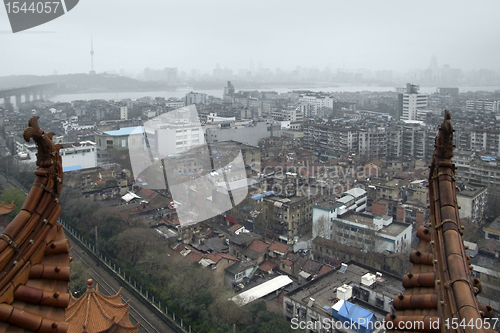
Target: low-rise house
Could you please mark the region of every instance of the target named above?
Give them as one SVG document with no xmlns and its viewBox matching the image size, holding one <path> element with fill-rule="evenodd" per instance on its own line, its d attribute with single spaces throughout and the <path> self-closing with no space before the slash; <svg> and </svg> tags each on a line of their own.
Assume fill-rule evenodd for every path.
<svg viewBox="0 0 500 333">
<path fill-rule="evenodd" d="M 240 258 L 243 252 L 250 244 L 255 238 L 260 239 L 259 235 L 252 233 L 241 233 L 238 235 L 234 235 L 228 234 L 229 250 L 229 254 L 235 257 Z"/>
<path fill-rule="evenodd" d="M 224 275 L 224 283 L 227 287 L 232 289 L 236 287 L 240 284 L 242 284 L 250 280 L 253 275 L 259 266 L 251 261 L 241 261 L 233 264 L 229 266 L 224 269 L 225 274 Z"/>
<path fill-rule="evenodd" d="M 299 271 L 298 277 L 299 283 L 304 283 L 302 282 L 308 281 L 314 278 L 318 275 L 320 275 L 320 271 L 321 271 L 323 267 L 327 267 L 327 266 L 312 259 L 308 259 L 301 268 L 300 273 Z M 327 271 L 328 270 L 323 270 L 323 272 Z"/>
<path fill-rule="evenodd" d="M 371 211 L 372 215 L 377 216 L 381 216 L 386 215 L 391 216 L 397 221 L 402 222 L 402 220 L 399 220 L 397 216 L 397 210 L 400 205 L 399 201 L 398 200 L 390 199 L 392 200 L 386 199 L 379 199 L 381 198 L 374 200 L 371 206 L 367 210 L 371 208 Z"/>
<path fill-rule="evenodd" d="M 227 244 L 223 233 L 218 236 L 209 238 L 204 241 L 204 245 L 208 247 L 210 251 L 222 253 L 226 253 L 230 250 Z M 219 236 L 222 235 L 222 237 Z"/>
<path fill-rule="evenodd" d="M 264 272 L 262 273 L 272 274 L 273 270 L 276 269 L 277 265 L 269 261 L 265 261 L 259 265 L 259 271 Z"/>
<path fill-rule="evenodd" d="M 144 142 L 144 127 L 140 126 L 138 127 L 125 127 L 118 130 L 100 132 L 95 134 L 95 140 L 96 146 L 98 150 L 109 150 L 113 149 L 120 150 L 126 150 L 130 148 L 136 148 L 141 146 Z"/>
<path fill-rule="evenodd" d="M 213 253 L 206 254 L 204 258 L 210 260 L 212 263 L 211 267 L 214 271 L 214 276 L 215 274 L 214 280 L 217 285 L 220 286 L 224 285 L 225 273 L 225 269 L 237 262 L 239 262 L 239 259 L 224 253 L 212 252 Z"/>
<path fill-rule="evenodd" d="M 380 177 L 382 174 L 382 168 L 384 164 L 384 162 L 380 159 L 376 158 L 364 165 L 364 175 L 362 176 L 369 177 Z"/>
<path fill-rule="evenodd" d="M 289 246 L 286 244 L 279 242 L 274 241 L 269 247 L 268 250 L 268 256 L 276 260 L 280 260 L 286 258 L 286 256 L 289 250 Z"/>
<path fill-rule="evenodd" d="M 488 255 L 491 257 L 500 258 L 500 242 L 494 239 L 489 238 L 491 239 L 483 240 L 479 245 L 479 251 L 483 254 Z"/>
<path fill-rule="evenodd" d="M 460 216 L 463 220 L 465 218 L 470 219 L 471 222 L 478 224 L 482 224 L 484 221 L 484 216 L 487 200 L 487 186 L 474 185 L 474 186 L 465 183 L 463 184 L 457 184 L 457 191 L 456 196 L 458 205 L 461 207 L 460 212 Z"/>
<path fill-rule="evenodd" d="M 237 224 L 232 225 L 228 230 L 236 235 L 238 235 L 246 230 L 244 226 L 241 225 L 236 223 Z"/>
<path fill-rule="evenodd" d="M 299 255 L 300 254 L 289 253 L 287 258 L 283 260 L 280 261 L 279 265 L 279 269 L 285 273 L 292 276 L 297 277 L 303 265 L 308 259 L 307 257 Z"/>
<path fill-rule="evenodd" d="M 487 226 L 482 229 L 485 233 L 485 239 L 493 239 L 499 241 L 500 239 L 500 216 L 499 216 L 492 222 Z"/>
<path fill-rule="evenodd" d="M 428 200 L 429 200 L 427 184 L 428 184 L 428 180 L 415 180 L 410 183 L 406 188 L 406 200 L 413 201 L 417 201 L 424 205 L 425 205 L 429 204 Z"/>
<path fill-rule="evenodd" d="M 258 265 L 267 259 L 267 254 L 269 245 L 259 240 L 255 239 L 254 239 L 245 250 L 241 253 L 239 257 L 241 260 L 245 260 L 249 259 L 256 263 Z"/>
</svg>

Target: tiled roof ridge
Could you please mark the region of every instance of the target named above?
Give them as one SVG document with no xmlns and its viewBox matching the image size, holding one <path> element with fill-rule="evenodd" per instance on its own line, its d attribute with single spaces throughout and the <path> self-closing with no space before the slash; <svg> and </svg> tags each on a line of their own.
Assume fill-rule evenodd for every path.
<svg viewBox="0 0 500 333">
<path fill-rule="evenodd" d="M 97 289 L 93 287 L 93 281 L 89 278 L 87 291 L 79 298 L 71 304 L 68 308 L 66 320 L 69 323 L 71 332 L 78 332 L 82 328 L 87 331 L 94 329 L 117 332 L 137 332 L 139 324 L 133 326 L 128 317 L 130 308 L 129 301 L 121 304 L 121 295 L 118 303 L 117 301 L 122 289 L 114 296 L 106 296 L 101 294 Z M 120 330 L 111 329 L 116 326 Z M 86 312 L 82 317 L 82 311 Z"/>
<path fill-rule="evenodd" d="M 99 309 L 102 315 L 108 320 L 115 323 L 116 315 L 110 316 L 103 307 L 100 301 L 96 295 L 96 293 L 94 290 L 90 295 L 89 299 L 89 303 L 91 299 L 92 300 L 95 302 Z M 86 310 L 89 311 L 89 309 Z"/>
<path fill-rule="evenodd" d="M 64 310 L 70 301 L 67 291 L 67 281 L 69 281 L 69 244 L 60 225 L 56 222 L 60 214 L 59 195 L 62 188 L 63 169 L 61 157 L 59 153 L 60 146 L 53 143 L 52 139 L 53 133 L 45 133 L 38 125 L 38 117 L 32 117 L 22 136 L 27 141 L 34 138 L 38 151 L 36 164 L 38 168 L 35 172 L 35 181 L 19 213 L 0 236 L 0 305 L 4 312 L 0 317 L 0 331 L 8 332 L 14 330 L 18 332 L 32 331 L 45 332 L 67 332 L 68 326 L 64 321 Z"/>
<path fill-rule="evenodd" d="M 97 294 L 99 297 L 107 300 L 110 301 L 113 303 L 118 304 L 122 304 L 121 301 L 121 296 L 122 288 L 119 289 L 115 295 L 106 296 L 98 291 L 99 284 L 96 283 L 95 291 L 97 291 L 98 293 Z M 115 302 L 112 301 L 117 301 Z"/>
<path fill-rule="evenodd" d="M 417 230 L 419 240 L 418 249 L 411 252 L 412 271 L 403 278 L 404 294 L 400 294 L 394 298 L 393 303 L 396 312 L 387 315 L 386 321 L 393 323 L 394 331 L 403 332 L 397 328 L 413 328 L 404 332 L 426 331 L 457 332 L 490 332 L 477 323 L 493 316 L 493 308 L 479 303 L 476 296 L 482 289 L 479 279 L 473 279 L 471 275 L 470 257 L 466 255 L 462 237 L 463 233 L 459 217 L 454 174 L 455 166 L 451 160 L 453 156 L 453 128 L 449 111 L 445 109 L 445 116 L 435 140 L 435 148 L 429 174 L 429 198 L 431 214 L 429 222 Z M 450 327 L 455 321 L 467 324 Z M 474 327 L 466 326 L 473 322 Z M 439 321 L 438 327 L 434 324 Z"/>
<path fill-rule="evenodd" d="M 85 304 L 82 297 L 78 298 L 79 299 L 72 297 L 77 301 L 72 302 L 68 307 L 66 310 L 66 321 L 68 322 L 77 314 L 79 309 Z"/>
<path fill-rule="evenodd" d="M 118 303 L 111 301 L 115 298 L 112 298 L 105 296 L 98 292 L 93 294 L 101 301 L 105 302 L 105 303 L 117 308 L 129 307 L 129 304 L 130 300 L 128 300 L 124 303 Z"/>
</svg>

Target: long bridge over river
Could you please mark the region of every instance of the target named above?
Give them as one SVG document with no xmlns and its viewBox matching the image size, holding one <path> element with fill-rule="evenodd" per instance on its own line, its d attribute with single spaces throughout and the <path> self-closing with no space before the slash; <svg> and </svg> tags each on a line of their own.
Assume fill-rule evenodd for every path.
<svg viewBox="0 0 500 333">
<path fill-rule="evenodd" d="M 18 108 L 21 103 L 26 102 L 42 99 L 44 99 L 55 94 L 56 91 L 59 87 L 60 83 L 49 83 L 45 84 L 41 84 L 0 90 L 0 99 L 3 99 L 3 104 L 6 109 L 9 105 L 13 105 L 12 101 L 13 97 L 15 102 L 15 107 Z"/>
</svg>

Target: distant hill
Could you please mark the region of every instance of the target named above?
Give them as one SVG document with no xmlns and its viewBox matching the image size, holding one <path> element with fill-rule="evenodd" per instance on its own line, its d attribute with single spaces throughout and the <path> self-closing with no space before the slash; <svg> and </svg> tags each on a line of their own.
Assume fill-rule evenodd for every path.
<svg viewBox="0 0 500 333">
<path fill-rule="evenodd" d="M 46 76 L 24 75 L 0 77 L 0 89 L 4 89 L 48 83 L 62 83 L 60 93 L 96 92 L 111 91 L 142 91 L 168 89 L 169 88 L 165 83 L 151 82 L 145 82 L 122 76 L 102 74 L 91 75 L 87 74 L 70 74 L 66 75 L 54 75 Z"/>
</svg>

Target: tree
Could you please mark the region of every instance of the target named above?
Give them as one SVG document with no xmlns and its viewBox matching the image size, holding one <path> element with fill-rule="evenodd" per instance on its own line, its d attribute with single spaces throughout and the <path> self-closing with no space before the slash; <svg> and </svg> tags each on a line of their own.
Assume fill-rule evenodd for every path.
<svg viewBox="0 0 500 333">
<path fill-rule="evenodd" d="M 82 295 L 86 291 L 87 287 L 87 280 L 90 278 L 90 274 L 86 271 L 81 261 L 75 259 L 70 265 L 70 270 L 71 274 L 70 281 L 68 287 L 69 292 L 71 292 L 73 296 L 77 298 Z"/>
<path fill-rule="evenodd" d="M 260 300 L 247 306 L 247 310 L 246 311 L 247 315 L 251 320 L 244 328 L 244 332 L 274 333 L 278 333 L 293 332 L 290 323 L 285 320 L 282 315 L 275 313 L 267 311 L 267 307 L 264 301 Z"/>
<path fill-rule="evenodd" d="M 143 228 L 130 228 L 120 233 L 116 238 L 115 244 L 116 246 L 116 252 L 121 257 L 129 261 L 134 265 L 136 265 L 141 257 L 149 250 L 157 249 L 158 250 L 161 248 L 162 242 L 159 235 L 156 234 L 154 230 Z"/>
<path fill-rule="evenodd" d="M 222 291 L 215 300 L 209 307 L 209 313 L 214 317 L 220 317 L 227 325 L 237 324 L 237 325 L 241 324 L 245 317 L 244 307 L 235 306 L 234 302 L 230 300 L 230 296 L 231 297 L 227 291 Z"/>
<path fill-rule="evenodd" d="M 118 216 L 105 213 L 100 220 L 98 228 L 98 236 L 106 241 L 115 236 L 119 234 L 126 229 L 126 225 L 122 219 Z M 98 213 L 102 213 L 99 210 Z"/>
<path fill-rule="evenodd" d="M 313 223 L 313 233 L 312 238 L 320 237 L 329 239 L 331 238 L 330 229 L 330 224 L 326 216 L 320 216 L 320 217 L 316 219 Z"/>
<path fill-rule="evenodd" d="M 0 203 L 3 203 L 7 205 L 14 201 L 15 208 L 12 212 L 7 215 L 6 220 L 10 223 L 19 212 L 26 199 L 26 195 L 22 190 L 15 188 L 10 188 L 8 189 L 4 189 L 0 198 Z"/>
</svg>

